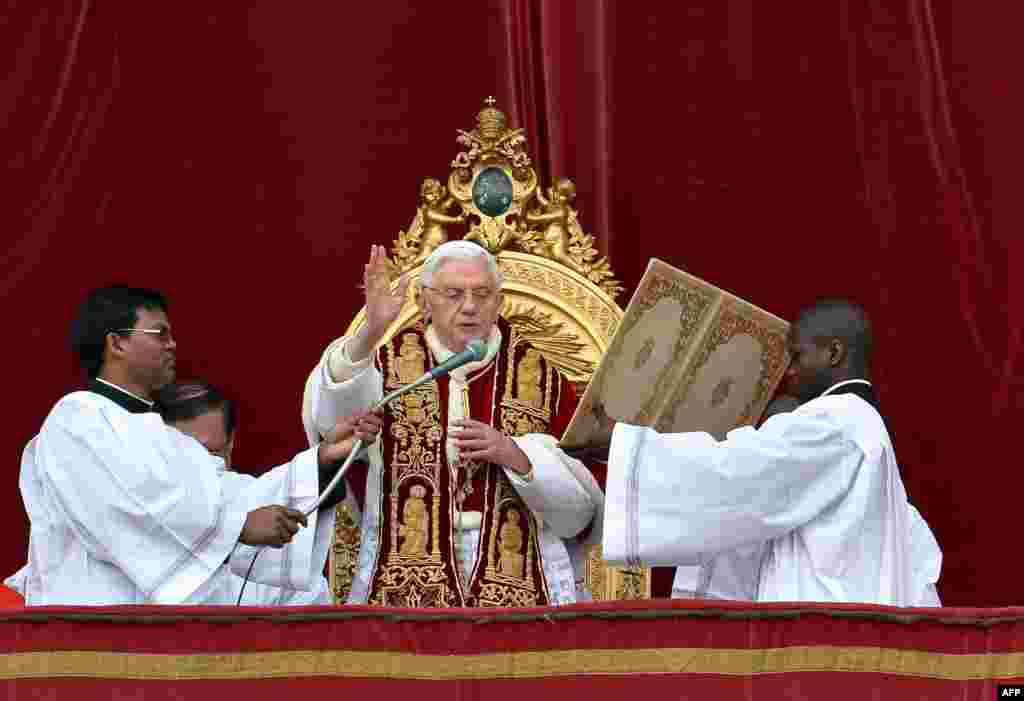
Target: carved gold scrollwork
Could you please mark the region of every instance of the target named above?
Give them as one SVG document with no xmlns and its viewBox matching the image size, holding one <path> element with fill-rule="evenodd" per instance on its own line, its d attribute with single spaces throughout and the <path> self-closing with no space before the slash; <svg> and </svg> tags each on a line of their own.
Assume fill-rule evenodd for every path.
<svg viewBox="0 0 1024 701">
<path fill-rule="evenodd" d="M 517 304 L 507 300 L 502 314 L 517 330 L 520 336 L 545 356 L 548 360 L 568 377 L 587 376 L 593 373 L 596 366 L 594 362 L 580 355 L 587 345 L 580 342 L 578 336 L 566 330 L 567 323 L 554 320 L 552 314 L 541 311 L 536 305 Z"/>
<path fill-rule="evenodd" d="M 623 289 L 612 273 L 609 259 L 598 256 L 593 236 L 585 233 L 579 223 L 578 212 L 571 206 L 576 194 L 575 184 L 567 177 L 557 177 L 545 193 L 539 188 L 536 173 L 526 152 L 526 139 L 524 130 L 507 128 L 505 114 L 494 107 L 495 101 L 488 97 L 485 107 L 477 114 L 477 126 L 472 131 L 458 130 L 457 142 L 464 148 L 452 162 L 446 187 L 433 177 L 424 180 L 420 191 L 421 203 L 408 229 L 401 231 L 392 251 L 396 274 L 415 268 L 438 246 L 454 236 L 477 242 L 493 253 L 509 250 L 529 253 L 555 261 L 575 271 L 614 298 Z M 481 179 L 491 178 L 502 187 L 480 193 Z M 490 210 L 486 197 L 503 197 L 508 199 Z M 455 233 L 463 224 L 466 230 Z"/>
<path fill-rule="evenodd" d="M 360 543 L 360 527 L 356 516 L 347 503 L 342 503 L 337 507 L 334 540 L 331 555 L 331 590 L 335 601 L 343 602 L 348 598 L 356 568 Z"/>
</svg>

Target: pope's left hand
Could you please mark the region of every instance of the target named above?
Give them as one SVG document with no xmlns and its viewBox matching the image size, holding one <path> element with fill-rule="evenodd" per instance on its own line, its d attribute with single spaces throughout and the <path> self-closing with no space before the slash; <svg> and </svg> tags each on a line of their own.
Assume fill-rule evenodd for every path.
<svg viewBox="0 0 1024 701">
<path fill-rule="evenodd" d="M 530 473 L 531 466 L 527 456 L 512 439 L 489 425 L 472 419 L 463 419 L 452 422 L 452 425 L 460 428 L 454 440 L 455 445 L 463 459 L 487 461 L 508 467 L 521 474 Z"/>
</svg>

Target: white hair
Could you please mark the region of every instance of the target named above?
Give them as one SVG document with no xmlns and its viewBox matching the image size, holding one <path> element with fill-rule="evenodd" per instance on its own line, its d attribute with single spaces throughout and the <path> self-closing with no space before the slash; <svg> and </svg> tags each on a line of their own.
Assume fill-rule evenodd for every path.
<svg viewBox="0 0 1024 701">
<path fill-rule="evenodd" d="M 503 285 L 503 277 L 498 267 L 495 257 L 483 247 L 470 241 L 458 240 L 447 242 L 437 247 L 425 260 L 421 274 L 421 281 L 426 286 L 431 286 L 433 276 L 444 262 L 452 260 L 464 261 L 483 262 L 491 273 L 499 290 Z"/>
</svg>

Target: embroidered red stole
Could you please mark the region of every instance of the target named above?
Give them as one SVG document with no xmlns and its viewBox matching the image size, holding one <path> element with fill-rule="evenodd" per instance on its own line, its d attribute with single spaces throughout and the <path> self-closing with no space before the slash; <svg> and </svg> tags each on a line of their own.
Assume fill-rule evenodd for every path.
<svg viewBox="0 0 1024 701">
<path fill-rule="evenodd" d="M 549 601 L 535 520 L 499 465 L 489 464 L 449 466 L 445 448 L 450 381 L 447 377 L 425 384 L 391 403 L 384 418 L 383 463 L 379 493 L 379 547 L 370 584 L 369 604 L 406 607 L 497 606 L 542 606 Z M 491 365 L 469 378 L 468 415 L 475 420 L 487 422 L 508 435 L 550 431 L 563 394 L 563 378 L 538 351 L 517 337 L 505 320 L 499 319 L 502 345 Z M 415 380 L 434 364 L 421 324 L 400 333 L 378 351 L 377 360 L 387 392 Z M 478 556 L 468 582 L 457 560 L 454 524 L 459 492 L 469 491 L 461 509 L 483 512 Z"/>
</svg>

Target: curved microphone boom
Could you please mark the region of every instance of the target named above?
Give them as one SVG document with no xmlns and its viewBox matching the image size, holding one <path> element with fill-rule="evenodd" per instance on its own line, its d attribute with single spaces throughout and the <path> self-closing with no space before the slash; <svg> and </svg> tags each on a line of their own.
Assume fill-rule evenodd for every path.
<svg viewBox="0 0 1024 701">
<path fill-rule="evenodd" d="M 483 360 L 486 354 L 486 346 L 483 341 L 477 340 L 469 343 L 466 349 L 454 355 L 446 361 L 436 366 L 413 382 L 395 390 L 374 404 L 371 411 L 376 412 L 395 399 L 427 382 L 435 380 L 468 363 Z M 363 442 L 360 438 L 355 443 L 344 463 L 321 494 L 314 505 L 303 513 L 307 516 L 316 511 L 334 489 L 363 447 Z"/>
</svg>

